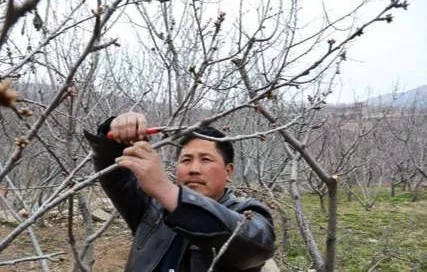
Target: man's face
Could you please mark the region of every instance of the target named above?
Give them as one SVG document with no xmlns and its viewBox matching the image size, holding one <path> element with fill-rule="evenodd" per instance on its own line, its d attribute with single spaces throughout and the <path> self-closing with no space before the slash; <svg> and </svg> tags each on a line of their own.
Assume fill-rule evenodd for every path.
<svg viewBox="0 0 427 272">
<path fill-rule="evenodd" d="M 220 152 L 215 146 L 215 142 L 201 139 L 193 139 L 183 147 L 178 159 L 176 170 L 177 183 L 188 187 L 204 195 L 217 200 L 223 196 L 225 186 L 231 177 L 233 169 L 233 164 L 225 164 Z"/>
</svg>

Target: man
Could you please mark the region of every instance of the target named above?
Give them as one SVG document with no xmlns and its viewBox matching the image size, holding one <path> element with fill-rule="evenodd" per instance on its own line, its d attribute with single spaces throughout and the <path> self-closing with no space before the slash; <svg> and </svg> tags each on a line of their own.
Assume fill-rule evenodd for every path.
<svg viewBox="0 0 427 272">
<path fill-rule="evenodd" d="M 236 227 L 245 217 L 244 212 L 252 214 L 251 219 L 245 221 L 237 235 L 232 239 L 227 249 L 215 265 L 215 271 L 260 271 L 265 261 L 274 254 L 274 233 L 271 215 L 260 203 L 253 199 L 239 201 L 226 186 L 230 180 L 234 167 L 233 163 L 234 151 L 231 142 L 217 142 L 201 139 L 192 134 L 184 137 L 179 144 L 178 157 L 176 168 L 176 183 L 170 181 L 158 154 L 146 140 L 145 133 L 147 123 L 144 115 L 137 113 L 126 113 L 114 118 L 110 118 L 99 127 L 97 136 L 85 133 L 95 153 L 94 158 L 95 169 L 99 171 L 116 162 L 121 168 L 101 177 L 101 185 L 129 226 L 134 238 L 125 271 L 162 271 L 206 272 L 222 246 L 229 239 Z M 195 131 L 203 135 L 216 138 L 226 137 L 223 133 L 212 127 L 202 127 Z M 105 135 L 110 131 L 114 141 L 108 140 Z"/>
</svg>

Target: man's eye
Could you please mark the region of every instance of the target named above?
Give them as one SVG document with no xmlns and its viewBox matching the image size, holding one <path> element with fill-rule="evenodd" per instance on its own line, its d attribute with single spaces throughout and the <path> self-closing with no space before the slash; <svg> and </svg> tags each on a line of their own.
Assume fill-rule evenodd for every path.
<svg viewBox="0 0 427 272">
<path fill-rule="evenodd" d="M 210 158 L 206 157 L 201 159 L 203 160 L 201 161 L 205 162 L 209 162 L 212 160 Z"/>
<path fill-rule="evenodd" d="M 186 163 L 190 162 L 190 159 L 188 158 L 183 158 L 185 159 L 181 159 L 181 163 Z"/>
</svg>

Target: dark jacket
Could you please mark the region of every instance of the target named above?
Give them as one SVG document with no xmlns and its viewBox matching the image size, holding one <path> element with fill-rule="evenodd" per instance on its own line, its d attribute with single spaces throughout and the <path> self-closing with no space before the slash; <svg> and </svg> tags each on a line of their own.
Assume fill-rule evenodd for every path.
<svg viewBox="0 0 427 272">
<path fill-rule="evenodd" d="M 210 266 L 214 256 L 233 232 L 237 225 L 244 217 L 243 212 L 250 210 L 254 215 L 252 219 L 245 222 L 215 266 L 215 271 L 259 271 L 266 260 L 272 257 L 274 250 L 274 233 L 271 215 L 263 205 L 254 199 L 239 200 L 227 189 L 225 194 L 218 202 L 184 187 L 180 188 L 177 208 L 171 213 L 167 213 L 156 200 L 147 196 L 141 189 L 134 175 L 126 169 L 119 169 L 101 177 L 101 185 L 130 228 L 134 237 L 125 271 L 138 271 L 146 272 L 153 271 L 162 260 L 177 235 L 183 240 L 180 252 L 177 257 L 179 271 L 188 272 L 206 272 Z M 94 162 L 96 170 L 101 170 L 113 163 L 115 158 L 121 155 L 124 146 L 110 141 L 101 135 L 97 136 L 84 132 L 94 150 Z"/>
</svg>

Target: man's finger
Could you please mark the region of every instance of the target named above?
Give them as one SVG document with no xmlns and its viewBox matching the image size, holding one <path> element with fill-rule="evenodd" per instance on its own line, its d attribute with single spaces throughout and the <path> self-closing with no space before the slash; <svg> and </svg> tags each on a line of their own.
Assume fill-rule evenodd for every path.
<svg viewBox="0 0 427 272">
<path fill-rule="evenodd" d="M 144 138 L 146 127 L 146 121 L 144 117 L 143 116 L 139 116 L 137 124 L 136 132 L 137 134 L 137 138 L 138 140 L 142 140 Z"/>
</svg>

